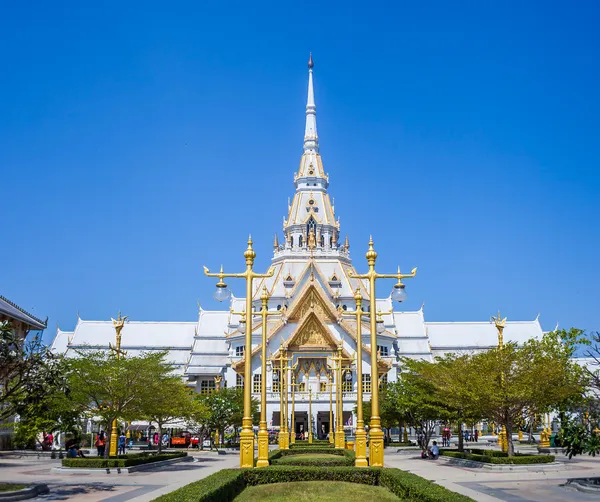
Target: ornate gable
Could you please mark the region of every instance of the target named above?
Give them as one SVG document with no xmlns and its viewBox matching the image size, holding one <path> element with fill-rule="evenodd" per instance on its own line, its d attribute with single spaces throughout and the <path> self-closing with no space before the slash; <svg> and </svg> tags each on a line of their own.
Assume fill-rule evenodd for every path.
<svg viewBox="0 0 600 502">
<path fill-rule="evenodd" d="M 292 334 L 288 346 L 288 350 L 295 351 L 330 351 L 337 349 L 337 343 L 333 338 L 331 334 L 315 313 L 311 313 L 297 328 Z"/>
<path fill-rule="evenodd" d="M 338 314 L 331 304 L 318 289 L 312 281 L 300 296 L 296 304 L 291 306 L 287 319 L 290 321 L 299 321 L 305 318 L 310 312 L 314 312 L 316 316 L 324 322 L 326 320 L 337 322 Z"/>
</svg>

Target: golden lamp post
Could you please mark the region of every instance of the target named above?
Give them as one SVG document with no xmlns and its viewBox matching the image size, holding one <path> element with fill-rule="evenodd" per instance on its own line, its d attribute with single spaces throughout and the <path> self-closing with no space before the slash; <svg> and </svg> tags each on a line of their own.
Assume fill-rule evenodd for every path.
<svg viewBox="0 0 600 502">
<path fill-rule="evenodd" d="M 331 356 L 335 364 L 330 368 L 336 372 L 335 380 L 336 388 L 336 415 L 335 440 L 334 442 L 335 448 L 345 448 L 345 436 L 343 428 L 343 420 L 342 416 L 343 412 L 342 393 L 342 363 L 343 359 L 342 354 L 342 343 L 338 343 L 337 356 Z"/>
<path fill-rule="evenodd" d="M 329 442 L 334 445 L 334 431 L 333 418 L 332 395 L 332 391 L 333 385 L 331 375 L 329 372 L 327 376 L 328 381 L 329 393 L 329 402 L 330 406 L 329 413 Z"/>
<path fill-rule="evenodd" d="M 308 437 L 308 443 L 311 444 L 313 443 L 313 428 L 312 423 L 313 425 L 312 406 L 312 389 L 310 386 L 310 380 L 308 380 L 309 388 L 309 411 L 308 424 L 309 428 Z"/>
<path fill-rule="evenodd" d="M 282 344 L 280 348 L 280 354 L 278 358 L 273 358 L 274 361 L 279 360 L 279 377 L 280 399 L 280 426 L 279 439 L 278 441 L 280 449 L 289 449 L 289 436 L 287 428 L 287 410 L 288 406 L 287 385 L 287 371 L 293 369 L 286 364 L 291 360 L 287 357 L 287 344 Z"/>
<path fill-rule="evenodd" d="M 502 318 L 499 311 L 497 317 L 491 317 L 491 321 L 493 321 L 498 332 L 498 349 L 501 355 L 502 354 L 503 346 L 503 332 L 506 322 L 507 318 Z M 501 429 L 498 435 L 498 442 L 501 449 L 504 452 L 508 451 L 508 445 L 506 425 L 502 425 Z M 501 392 L 503 392 L 505 383 L 505 377 L 503 368 L 500 375 L 501 381 L 500 383 L 501 387 Z"/>
<path fill-rule="evenodd" d="M 256 254 L 252 246 L 252 240 L 249 236 L 248 246 L 244 254 L 246 265 L 246 272 L 231 274 L 223 273 L 223 268 L 217 273 L 210 273 L 209 269 L 204 267 L 205 274 L 210 277 L 218 277 L 217 289 L 213 297 L 218 301 L 225 301 L 231 299 L 231 293 L 224 281 L 224 277 L 246 279 L 246 306 L 245 310 L 248 314 L 245 336 L 244 365 L 244 409 L 242 421 L 242 431 L 240 435 L 240 468 L 254 468 L 254 438 L 251 409 L 252 375 L 252 314 L 253 279 L 258 278 L 264 278 L 273 277 L 274 269 L 270 268 L 266 274 L 254 273 L 253 266 Z"/>
<path fill-rule="evenodd" d="M 356 439 L 355 451 L 356 455 L 355 464 L 356 467 L 368 467 L 368 463 L 366 455 L 366 432 L 364 428 L 363 411 L 362 367 L 362 317 L 369 315 L 362 311 L 362 302 L 363 298 L 360 292 L 360 288 L 357 288 L 354 297 L 356 304 L 356 310 L 353 312 L 344 312 L 347 314 L 353 314 L 356 316 L 357 336 L 356 342 L 357 344 L 356 358 L 357 388 L 357 418 L 356 431 L 355 435 Z M 378 322 L 377 327 L 383 327 L 383 323 Z"/>
<path fill-rule="evenodd" d="M 215 383 L 215 391 L 218 392 L 220 391 L 220 388 L 222 380 L 222 376 L 216 376 L 214 377 Z M 218 448 L 220 444 L 220 431 L 218 427 L 217 427 L 215 431 L 215 436 L 217 447 Z"/>
<path fill-rule="evenodd" d="M 370 321 L 371 373 L 371 403 L 372 411 L 369 434 L 369 463 L 371 467 L 384 467 L 384 436 L 381 426 L 381 420 L 379 414 L 379 396 L 377 354 L 377 339 L 376 294 L 375 285 L 377 279 L 389 278 L 398 280 L 391 294 L 392 299 L 402 303 L 407 297 L 402 279 L 415 277 L 417 269 L 413 269 L 410 274 L 401 274 L 399 267 L 397 274 L 380 274 L 375 271 L 375 266 L 377 255 L 371 236 L 369 243 L 369 248 L 366 254 L 369 270 L 366 274 L 356 274 L 349 268 L 349 277 L 359 279 L 365 279 L 369 281 Z"/>
<path fill-rule="evenodd" d="M 113 351 L 117 360 L 119 360 L 121 355 L 126 355 L 126 352 L 121 350 L 121 332 L 128 317 L 129 316 L 121 316 L 121 313 L 119 312 L 117 320 L 111 318 L 116 332 L 116 343 L 113 347 L 109 342 L 109 350 Z M 111 432 L 109 448 L 109 456 L 117 456 L 117 438 L 118 440 L 117 422 L 116 418 L 114 418 L 111 425 Z"/>
<path fill-rule="evenodd" d="M 290 426 L 291 428 L 291 432 L 290 436 L 291 444 L 296 444 L 295 421 L 295 389 L 298 384 L 295 383 L 295 374 L 293 371 L 291 377 L 292 381 L 291 385 L 292 399 L 291 418 L 291 422 Z"/>
</svg>

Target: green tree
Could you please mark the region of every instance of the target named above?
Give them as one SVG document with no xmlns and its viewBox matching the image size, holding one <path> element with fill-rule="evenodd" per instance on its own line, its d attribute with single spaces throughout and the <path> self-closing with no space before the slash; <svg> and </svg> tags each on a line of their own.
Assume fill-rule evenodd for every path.
<svg viewBox="0 0 600 502">
<path fill-rule="evenodd" d="M 159 435 L 158 452 L 162 452 L 162 436 L 164 426 L 178 422 L 189 418 L 192 412 L 193 400 L 193 390 L 187 387 L 180 376 L 169 374 L 164 375 L 157 375 L 157 379 L 152 382 L 151 387 L 145 389 L 144 394 L 139 402 L 140 408 L 139 412 L 140 418 L 157 423 L 157 431 Z M 166 364 L 164 370 L 169 370 Z"/>
<path fill-rule="evenodd" d="M 143 417 L 144 401 L 151 398 L 151 391 L 156 383 L 169 375 L 172 369 L 171 365 L 165 362 L 166 352 L 154 353 L 143 353 L 139 356 L 127 356 L 118 358 L 110 351 L 78 351 L 77 356 L 69 360 L 71 369 L 69 383 L 71 390 L 70 397 L 74 404 L 81 407 L 87 416 L 99 418 L 108 433 L 108 438 L 110 442 L 111 426 L 113 420 L 122 419 L 130 421 Z M 104 454 L 109 455 L 109 447 Z"/>
<path fill-rule="evenodd" d="M 16 415 L 23 415 L 44 401 L 46 397 L 57 389 L 65 389 L 64 374 L 64 358 L 51 352 L 42 342 L 41 337 L 37 336 L 24 340 L 14 331 L 8 321 L 1 321 L 0 326 L 0 424 L 7 421 Z"/>
<path fill-rule="evenodd" d="M 530 339 L 521 348 L 513 343 L 505 344 L 502 350 L 494 349 L 473 356 L 475 387 L 477 391 L 473 398 L 478 401 L 475 406 L 482 410 L 482 414 L 499 425 L 506 427 L 509 456 L 515 455 L 512 436 L 515 425 L 521 423 L 523 416 L 546 412 L 552 409 L 559 409 L 575 397 L 583 393 L 586 381 L 582 370 L 572 358 L 582 339 L 582 330 L 572 329 L 547 333 L 540 339 Z"/>
</svg>

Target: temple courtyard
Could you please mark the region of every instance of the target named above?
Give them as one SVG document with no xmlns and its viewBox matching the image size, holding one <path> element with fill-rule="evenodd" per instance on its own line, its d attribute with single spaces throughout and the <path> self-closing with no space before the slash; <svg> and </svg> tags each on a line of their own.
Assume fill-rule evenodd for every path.
<svg viewBox="0 0 600 502">
<path fill-rule="evenodd" d="M 23 457 L 16 455 L 3 455 L 0 459 L 0 482 L 23 483 L 46 483 L 50 489 L 49 493 L 30 500 L 102 501 L 109 502 L 133 501 L 138 502 L 149 501 L 223 469 L 239 467 L 239 453 L 231 451 L 221 456 L 211 452 L 194 452 L 194 462 L 187 462 L 130 474 L 55 473 L 51 469 L 60 466 L 60 460 L 47 458 Z M 418 451 L 387 448 L 385 465 L 408 471 L 435 482 L 453 491 L 483 502 L 501 501 L 518 502 L 531 501 L 546 502 L 570 500 L 577 501 L 599 500 L 597 493 L 583 493 L 565 485 L 568 478 L 600 476 L 600 459 L 588 457 L 578 457 L 570 460 L 561 455 L 557 455 L 558 466 L 531 466 L 524 470 L 509 472 L 495 472 L 482 469 L 451 465 L 449 460 L 427 461 L 420 459 Z"/>
</svg>

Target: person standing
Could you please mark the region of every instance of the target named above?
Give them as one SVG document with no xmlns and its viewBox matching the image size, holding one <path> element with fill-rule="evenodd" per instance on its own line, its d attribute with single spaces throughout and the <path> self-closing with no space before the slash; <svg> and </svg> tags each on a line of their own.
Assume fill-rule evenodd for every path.
<svg viewBox="0 0 600 502">
<path fill-rule="evenodd" d="M 475 442 L 478 442 L 479 433 L 478 429 L 475 429 L 474 436 Z"/>
<path fill-rule="evenodd" d="M 98 457 L 104 457 L 106 444 L 106 437 L 104 431 L 100 431 L 100 432 L 96 440 L 95 445 L 97 449 L 97 453 Z"/>
<path fill-rule="evenodd" d="M 121 434 L 118 439 L 118 454 L 121 455 L 125 455 L 126 451 L 126 439 L 127 439 L 125 434 L 122 430 Z"/>
</svg>

